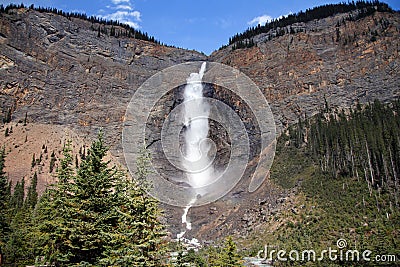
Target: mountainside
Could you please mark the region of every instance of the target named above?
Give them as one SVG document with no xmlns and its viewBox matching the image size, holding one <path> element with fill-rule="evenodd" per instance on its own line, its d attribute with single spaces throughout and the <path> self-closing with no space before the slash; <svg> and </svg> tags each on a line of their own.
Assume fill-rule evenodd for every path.
<svg viewBox="0 0 400 267">
<path fill-rule="evenodd" d="M 260 88 L 271 104 L 278 126 L 285 125 L 294 121 L 300 116 L 315 114 L 325 99 L 333 106 L 342 107 L 354 106 L 356 102 L 364 103 L 376 99 L 386 101 L 400 96 L 399 57 L 400 23 L 400 13 L 384 12 L 376 12 L 372 15 L 356 20 L 351 19 L 360 11 L 354 11 L 304 23 L 297 23 L 281 28 L 272 29 L 267 33 L 257 34 L 246 41 L 251 40 L 256 45 L 250 48 L 234 49 L 236 44 L 230 45 L 214 52 L 210 57 L 212 61 L 224 63 L 239 69 L 251 78 Z"/>
<path fill-rule="evenodd" d="M 13 120 L 23 119 L 28 112 L 28 121 L 63 125 L 78 129 L 81 135 L 96 134 L 98 127 L 104 127 L 108 139 L 111 144 L 119 146 L 122 121 L 127 105 L 136 89 L 148 78 L 156 72 L 172 65 L 188 61 L 206 60 L 205 56 L 197 52 L 162 46 L 158 44 L 132 38 L 111 36 L 101 33 L 100 38 L 97 30 L 101 24 L 75 18 L 69 18 L 59 15 L 22 8 L 9 10 L 9 14 L 5 13 L 0 14 L 0 39 L 1 61 L 0 81 L 2 90 L 0 98 L 3 117 L 11 108 Z"/>
<path fill-rule="evenodd" d="M 60 129 L 64 127 L 73 129 L 80 138 L 93 138 L 100 127 L 104 128 L 105 138 L 111 147 L 111 153 L 123 164 L 121 134 L 125 110 L 136 89 L 147 79 L 160 70 L 179 63 L 191 61 L 216 61 L 235 67 L 250 77 L 260 88 L 270 103 L 279 132 L 300 118 L 317 113 L 326 102 L 332 107 L 345 108 L 377 99 L 385 101 L 400 97 L 399 57 L 400 23 L 400 14 L 396 12 L 378 12 L 352 21 L 358 11 L 343 13 L 317 20 L 296 23 L 250 37 L 253 47 L 240 48 L 234 43 L 216 51 L 208 57 L 198 52 L 168 47 L 152 42 L 122 36 L 116 37 L 96 30 L 103 26 L 111 30 L 111 25 L 104 26 L 96 22 L 23 8 L 0 13 L 0 109 L 3 119 L 11 118 L 11 123 L 5 123 L 3 131 L 19 121 L 18 132 L 25 136 L 0 139 L 16 154 L 15 145 L 23 145 L 27 129 L 23 129 L 22 122 L 26 115 L 28 127 L 49 124 L 43 131 L 34 130 L 37 135 L 45 135 L 35 141 L 28 136 L 29 142 L 36 142 L 30 153 L 39 153 L 43 144 L 59 143 L 63 136 Z M 188 212 L 193 221 L 192 235 L 201 237 L 205 240 L 228 234 L 246 235 L 258 228 L 269 216 L 277 213 L 279 208 L 290 211 L 299 201 L 295 195 L 297 187 L 285 191 L 268 181 L 245 202 L 249 193 L 235 190 L 224 199 L 210 206 L 194 208 Z M 23 177 L 28 180 L 35 170 L 29 167 L 32 155 L 20 159 L 27 161 L 23 173 L 6 161 L 7 171 L 14 182 Z M 182 226 L 180 220 L 182 209 L 167 213 L 168 222 L 176 233 Z M 167 110 L 172 108 L 173 103 L 165 102 L 156 108 Z M 153 122 L 148 129 L 159 128 L 158 122 Z M 52 137 L 52 125 L 57 133 Z M 44 173 L 40 181 L 45 181 L 47 177 Z M 59 151 L 60 144 L 52 148 Z M 23 150 L 19 149 L 17 153 L 24 154 Z"/>
</svg>

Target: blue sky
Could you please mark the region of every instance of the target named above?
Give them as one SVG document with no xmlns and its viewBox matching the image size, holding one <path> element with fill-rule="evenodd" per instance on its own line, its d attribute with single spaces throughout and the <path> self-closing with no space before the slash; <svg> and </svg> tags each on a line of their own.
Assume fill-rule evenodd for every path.
<svg viewBox="0 0 400 267">
<path fill-rule="evenodd" d="M 89 1 L 83 0 L 79 1 L 75 0 L 0 0 L 1 4 L 6 5 L 10 3 L 22 3 L 29 5 L 52 7 L 66 11 L 75 11 L 128 23 L 132 26 L 148 33 L 164 43 L 190 49 L 194 49 L 209 54 L 228 42 L 229 37 L 259 23 L 264 23 L 269 19 L 311 8 L 322 4 L 343 2 L 343 0 L 333 0 L 329 1 L 319 0 L 287 0 L 207 0 L 200 1 L 186 0 L 103 0 Z M 400 10 L 400 0 L 387 0 L 386 3 L 396 10 Z"/>
</svg>

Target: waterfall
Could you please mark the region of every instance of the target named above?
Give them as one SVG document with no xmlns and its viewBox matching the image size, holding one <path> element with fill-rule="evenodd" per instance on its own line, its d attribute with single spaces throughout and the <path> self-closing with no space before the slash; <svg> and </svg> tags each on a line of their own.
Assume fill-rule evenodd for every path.
<svg viewBox="0 0 400 267">
<path fill-rule="evenodd" d="M 185 159 L 184 164 L 187 171 L 187 178 L 190 185 L 195 189 L 200 187 L 206 185 L 212 175 L 212 168 L 208 167 L 209 161 L 208 154 L 209 148 L 206 141 L 209 129 L 208 121 L 209 113 L 209 105 L 204 101 L 203 92 L 203 86 L 201 82 L 206 68 L 206 64 L 204 61 L 198 74 L 193 72 L 187 80 L 187 84 L 184 91 L 184 101 L 188 103 L 184 107 L 184 123 L 186 127 L 186 130 L 184 134 L 185 140 Z"/>
<path fill-rule="evenodd" d="M 213 175 L 213 169 L 210 165 L 210 161 L 208 154 L 210 147 L 207 142 L 207 138 L 209 129 L 208 121 L 209 113 L 209 107 L 208 103 L 204 101 L 202 80 L 206 67 L 206 61 L 201 66 L 199 73 L 191 73 L 187 79 L 187 83 L 184 89 L 184 103 L 186 102 L 184 109 L 184 124 L 186 128 L 184 133 L 185 149 L 185 154 L 182 160 L 186 170 L 186 175 L 188 183 L 197 193 L 201 195 L 201 187 L 207 185 Z M 196 196 L 188 204 L 184 209 L 184 212 L 182 216 L 182 223 L 186 225 L 187 230 L 191 230 L 191 224 L 187 218 L 187 214 L 189 210 L 196 201 Z M 178 239 L 182 238 L 186 231 L 184 231 L 178 234 Z"/>
</svg>

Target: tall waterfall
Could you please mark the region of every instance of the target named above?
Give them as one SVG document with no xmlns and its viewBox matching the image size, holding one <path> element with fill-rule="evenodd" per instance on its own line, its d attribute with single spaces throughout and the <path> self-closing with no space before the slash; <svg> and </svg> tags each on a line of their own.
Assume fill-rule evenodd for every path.
<svg viewBox="0 0 400 267">
<path fill-rule="evenodd" d="M 185 149 L 185 153 L 183 163 L 186 169 L 186 174 L 187 180 L 190 185 L 197 193 L 201 195 L 201 187 L 208 184 L 212 177 L 213 173 L 213 169 L 210 165 L 210 161 L 208 154 L 210 147 L 208 144 L 207 139 L 209 129 L 208 118 L 210 109 L 208 103 L 204 101 L 203 92 L 202 78 L 206 69 L 206 61 L 201 66 L 199 73 L 191 73 L 187 80 L 187 84 L 184 90 L 184 103 L 186 102 L 184 109 L 184 122 L 186 129 L 184 133 Z M 196 197 L 191 200 L 185 208 L 182 217 L 182 223 L 187 225 L 186 226 L 187 231 L 191 229 L 191 224 L 187 218 L 187 214 L 190 208 L 196 201 Z M 178 234 L 178 238 L 182 238 L 186 231 Z"/>
</svg>

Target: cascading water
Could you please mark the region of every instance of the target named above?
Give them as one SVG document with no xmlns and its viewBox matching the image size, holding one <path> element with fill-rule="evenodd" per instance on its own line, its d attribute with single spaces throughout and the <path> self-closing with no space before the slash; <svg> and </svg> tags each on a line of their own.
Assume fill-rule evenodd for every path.
<svg viewBox="0 0 400 267">
<path fill-rule="evenodd" d="M 184 90 L 184 101 L 186 104 L 184 107 L 184 122 L 186 129 L 184 133 L 185 149 L 185 155 L 183 160 L 183 164 L 186 169 L 186 176 L 189 184 L 197 193 L 201 195 L 201 191 L 200 188 L 208 183 L 213 175 L 213 169 L 210 165 L 210 161 L 208 154 L 210 147 L 207 143 L 207 139 L 209 128 L 208 122 L 209 112 L 209 104 L 203 100 L 203 91 L 202 78 L 206 69 L 206 61 L 201 66 L 199 73 L 191 73 L 187 80 L 187 84 Z M 189 210 L 196 201 L 196 196 L 188 204 L 184 209 L 184 212 L 182 216 L 182 224 L 185 224 L 187 230 L 191 230 L 191 224 L 187 218 L 187 214 Z M 182 238 L 186 231 L 182 231 L 177 237 L 178 239 Z"/>
</svg>

